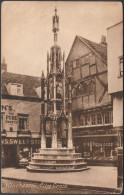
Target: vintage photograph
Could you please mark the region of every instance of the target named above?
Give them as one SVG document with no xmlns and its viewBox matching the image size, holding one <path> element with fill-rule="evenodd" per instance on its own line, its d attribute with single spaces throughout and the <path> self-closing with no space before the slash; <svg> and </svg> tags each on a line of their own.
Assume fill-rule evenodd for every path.
<svg viewBox="0 0 124 195">
<path fill-rule="evenodd" d="M 123 6 L 121 2 L 115 1 L 3 1 L 1 5 L 1 193 L 14 194 L 92 194 L 121 194 L 123 190 Z"/>
</svg>

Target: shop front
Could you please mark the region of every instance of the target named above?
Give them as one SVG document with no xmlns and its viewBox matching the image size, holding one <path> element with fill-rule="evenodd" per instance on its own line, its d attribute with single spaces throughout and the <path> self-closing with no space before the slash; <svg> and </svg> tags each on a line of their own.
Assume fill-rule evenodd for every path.
<svg viewBox="0 0 124 195">
<path fill-rule="evenodd" d="M 40 138 L 2 138 L 1 143 L 2 141 L 2 167 L 16 167 L 23 166 L 27 165 L 31 158 L 33 152 L 37 152 L 39 150 L 40 146 Z"/>
<path fill-rule="evenodd" d="M 85 135 L 81 135 L 84 133 L 84 131 L 80 131 L 75 132 L 74 140 L 73 140 L 76 151 L 77 152 L 82 153 L 82 158 L 83 156 L 86 160 L 97 161 L 101 162 L 105 161 L 109 163 L 110 161 L 112 162 L 117 160 L 116 150 L 117 146 L 117 133 L 111 129 L 111 132 L 110 130 L 106 133 L 102 132 L 101 136 L 100 134 L 100 130 L 96 135 L 94 132 L 94 135 L 92 130 L 92 136 L 91 133 L 90 135 L 91 131 L 86 131 L 85 130 Z M 86 134 L 87 132 L 87 136 Z"/>
</svg>

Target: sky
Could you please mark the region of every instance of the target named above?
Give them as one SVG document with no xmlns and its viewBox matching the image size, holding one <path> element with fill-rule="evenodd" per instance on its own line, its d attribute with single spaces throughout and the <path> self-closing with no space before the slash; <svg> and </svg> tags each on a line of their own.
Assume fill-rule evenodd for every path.
<svg viewBox="0 0 124 195">
<path fill-rule="evenodd" d="M 42 71 L 43 69 L 46 75 L 47 63 L 47 51 L 50 51 L 50 47 L 54 44 L 52 28 L 52 17 L 54 14 L 55 5 L 57 8 L 57 12 L 59 16 L 59 23 L 58 44 L 65 53 L 65 59 L 68 55 L 76 35 L 81 36 L 97 43 L 100 43 L 102 34 L 103 35 L 107 36 L 107 28 L 121 21 L 122 21 L 122 6 L 121 2 L 104 2 L 100 1 L 96 2 L 74 1 L 13 1 L 5 1 L 2 3 L 1 18 L 1 58 L 5 58 L 7 65 L 8 72 L 10 72 L 27 75 L 37 76 L 41 76 Z"/>
</svg>

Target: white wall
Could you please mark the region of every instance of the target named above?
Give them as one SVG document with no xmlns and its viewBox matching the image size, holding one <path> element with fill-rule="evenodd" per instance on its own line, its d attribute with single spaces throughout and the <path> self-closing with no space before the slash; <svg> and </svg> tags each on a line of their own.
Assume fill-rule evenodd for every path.
<svg viewBox="0 0 124 195">
<path fill-rule="evenodd" d="M 113 100 L 113 125 L 114 127 L 123 126 L 123 96 L 122 98 L 114 97 Z"/>
<path fill-rule="evenodd" d="M 113 93 L 124 90 L 123 89 L 123 77 L 119 77 L 119 57 L 123 55 L 123 24 L 122 22 L 115 25 L 114 26 L 107 29 L 107 39 L 108 47 L 107 51 L 108 65 L 108 92 L 111 93 Z"/>
</svg>

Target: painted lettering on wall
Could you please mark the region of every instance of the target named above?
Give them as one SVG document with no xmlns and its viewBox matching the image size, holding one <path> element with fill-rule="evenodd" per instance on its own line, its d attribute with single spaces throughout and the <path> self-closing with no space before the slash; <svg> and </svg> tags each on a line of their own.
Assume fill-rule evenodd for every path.
<svg viewBox="0 0 124 195">
<path fill-rule="evenodd" d="M 1 105 L 1 108 L 2 112 L 5 112 L 5 123 L 17 124 L 17 113 L 16 115 L 15 111 L 11 105 Z"/>
<path fill-rule="evenodd" d="M 2 141 L 2 145 L 17 145 L 15 144 L 24 145 L 30 145 L 28 144 L 33 145 L 37 145 L 41 143 L 40 139 L 20 139 L 14 138 L 16 139 L 12 138 L 4 138 L 6 139 L 2 138 L 1 143 Z"/>
</svg>

